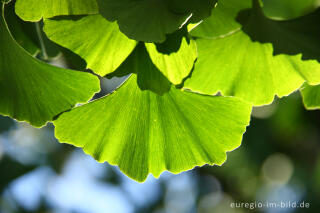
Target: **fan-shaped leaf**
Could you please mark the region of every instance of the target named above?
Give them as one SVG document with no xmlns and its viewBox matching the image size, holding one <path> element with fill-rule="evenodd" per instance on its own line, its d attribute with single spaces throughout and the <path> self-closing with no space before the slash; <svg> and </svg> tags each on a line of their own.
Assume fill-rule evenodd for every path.
<svg viewBox="0 0 320 213">
<path fill-rule="evenodd" d="M 1 45 L 0 54 L 0 113 L 14 118 L 21 121 L 27 121 L 36 126 L 40 126 L 53 119 L 56 115 L 73 107 L 77 102 L 87 102 L 99 88 L 99 82 L 97 78 L 91 74 L 68 70 L 51 66 L 45 63 L 35 59 L 22 48 L 16 42 L 12 37 L 2 15 L 0 22 L 0 41 Z"/>
<path fill-rule="evenodd" d="M 116 23 L 109 22 L 99 15 L 89 15 L 76 20 L 68 19 L 60 20 L 62 19 L 56 20 L 46 19 L 44 30 L 49 38 L 53 41 L 71 50 L 81 56 L 87 63 L 87 67 L 91 69 L 100 76 L 104 76 L 112 72 L 117 69 L 133 50 L 138 42 L 129 39 L 120 32 Z"/>
<path fill-rule="evenodd" d="M 22 19 L 26 21 L 30 21 L 34 22 L 39 21 L 43 18 L 48 18 L 56 16 L 65 15 L 81 15 L 94 14 L 98 13 L 98 8 L 96 0 L 17 0 L 15 7 L 16 7 L 16 12 L 18 16 Z"/>
<path fill-rule="evenodd" d="M 226 159 L 226 151 L 231 151 L 240 145 L 242 136 L 249 121 L 251 106 L 235 98 L 204 96 L 182 91 L 173 87 L 166 88 L 171 85 L 160 72 L 153 66 L 149 59 L 135 54 L 148 55 L 143 48 L 139 48 L 119 69 L 131 68 L 132 63 L 140 64 L 139 74 L 134 74 L 115 92 L 98 100 L 74 109 L 61 115 L 54 123 L 56 127 L 56 136 L 60 141 L 72 144 L 83 148 L 85 152 L 91 155 L 100 162 L 107 161 L 111 164 L 118 165 L 124 173 L 138 181 L 144 181 L 150 172 L 157 177 L 165 170 L 175 173 L 206 164 L 216 164 L 221 165 Z M 154 84 L 159 84 L 158 88 L 163 88 L 163 94 L 159 95 L 153 92 Z"/>
<path fill-rule="evenodd" d="M 177 14 L 171 11 L 164 0 L 142 0 L 138 1 L 126 0 L 98 0 L 99 8 L 100 12 L 107 20 L 111 21 L 115 21 L 119 24 L 120 30 L 130 38 L 141 41 L 150 42 L 163 42 L 165 39 L 167 34 L 171 33 L 175 31 L 184 24 L 190 15 L 182 14 Z"/>
<path fill-rule="evenodd" d="M 246 10 L 238 15 L 237 19 L 242 26 L 241 30 L 232 34 L 214 39 L 197 39 L 198 51 L 198 59 L 192 77 L 186 81 L 185 88 L 205 94 L 214 94 L 220 91 L 225 95 L 237 96 L 249 101 L 257 105 L 267 104 L 273 101 L 274 95 L 282 96 L 287 95 L 297 89 L 306 81 L 312 84 L 320 83 L 320 64 L 318 63 L 320 52 L 320 26 L 317 20 L 320 20 L 320 10 L 309 15 L 292 21 L 276 21 L 266 18 L 263 14 L 257 0 L 254 7 L 251 11 Z"/>
<path fill-rule="evenodd" d="M 160 44 L 147 43 L 145 44 L 150 55 L 151 59 L 156 66 L 168 79 L 170 81 L 174 84 L 180 84 L 184 78 L 188 76 L 192 69 L 195 61 L 197 57 L 197 49 L 196 44 L 194 40 L 190 40 L 184 32 L 184 30 L 180 30 L 173 34 L 169 35 L 164 43 Z"/>
<path fill-rule="evenodd" d="M 216 7 L 212 11 L 212 15 L 208 18 L 204 20 L 201 24 L 196 27 L 192 29 L 191 34 L 193 36 L 203 38 L 215 38 L 221 36 L 223 36 L 241 29 L 241 24 L 236 21 L 236 18 L 241 10 L 248 9 L 252 6 L 251 0 L 219 0 Z"/>
</svg>

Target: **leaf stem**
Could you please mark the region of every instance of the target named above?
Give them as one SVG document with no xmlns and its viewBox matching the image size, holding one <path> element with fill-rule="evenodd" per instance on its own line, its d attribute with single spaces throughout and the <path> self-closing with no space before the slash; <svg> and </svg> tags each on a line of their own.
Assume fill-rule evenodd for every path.
<svg viewBox="0 0 320 213">
<path fill-rule="evenodd" d="M 44 60 L 48 60 L 48 57 L 46 49 L 43 38 L 40 27 L 40 23 L 39 25 L 40 22 L 36 22 L 35 24 L 36 30 L 40 45 L 42 56 L 42 57 Z"/>
</svg>

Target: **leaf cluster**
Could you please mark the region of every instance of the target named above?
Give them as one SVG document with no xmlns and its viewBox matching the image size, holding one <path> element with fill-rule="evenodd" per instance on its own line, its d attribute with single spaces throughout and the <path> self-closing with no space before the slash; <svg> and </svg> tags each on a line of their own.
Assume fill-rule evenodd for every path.
<svg viewBox="0 0 320 213">
<path fill-rule="evenodd" d="M 127 175 L 138 181 L 144 181 L 150 172 L 157 177 L 165 170 L 177 173 L 205 164 L 220 165 L 226 160 L 226 152 L 234 150 L 241 144 L 242 136 L 249 124 L 252 107 L 271 104 L 276 96 L 280 98 L 300 89 L 306 109 L 320 109 L 320 33 L 318 1 L 282 0 L 183 0 L 18 0 L 7 4 L 3 2 L 0 26 L 0 114 L 9 116 L 19 121 L 26 121 L 38 128 L 51 121 L 55 126 L 55 135 L 59 141 L 79 147 L 99 161 L 117 165 Z M 59 47 L 57 52 L 63 48 L 81 57 L 85 62 L 85 70 L 79 61 L 75 63 L 79 71 L 52 66 L 48 62 L 52 57 L 46 51 L 46 36 Z M 95 100 L 93 96 L 100 91 L 99 79 L 128 76 L 127 80 L 112 93 Z M 40 41 L 35 43 L 35 33 Z"/>
</svg>

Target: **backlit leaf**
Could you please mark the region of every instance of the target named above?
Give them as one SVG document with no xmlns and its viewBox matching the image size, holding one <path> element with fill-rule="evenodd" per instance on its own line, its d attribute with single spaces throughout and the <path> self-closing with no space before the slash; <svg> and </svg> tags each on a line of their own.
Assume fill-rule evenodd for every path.
<svg viewBox="0 0 320 213">
<path fill-rule="evenodd" d="M 118 165 L 121 170 L 130 177 L 138 181 L 144 181 L 150 172 L 156 177 L 166 170 L 177 173 L 206 164 L 216 164 L 221 165 L 226 159 L 226 152 L 233 150 L 240 145 L 242 136 L 249 122 L 251 106 L 235 98 L 206 96 L 182 91 L 173 87 L 164 90 L 161 96 L 153 92 L 154 86 L 158 81 L 165 89 L 169 82 L 165 83 L 166 79 L 152 64 L 148 58 L 139 56 L 139 54 L 146 55 L 144 48 L 139 48 L 129 60 L 140 60 L 135 62 L 145 69 L 139 69 L 137 74 L 133 74 L 118 90 L 109 95 L 85 105 L 76 108 L 63 114 L 53 123 L 56 127 L 56 137 L 61 141 L 83 148 L 85 152 L 89 154 L 100 162 L 106 161 L 113 165 Z M 130 67 L 125 64 L 119 68 Z"/>
<path fill-rule="evenodd" d="M 310 110 L 315 109 L 320 109 L 320 85 L 315 86 L 305 85 L 301 90 L 301 92 L 303 99 L 304 104 L 306 108 Z"/>
<path fill-rule="evenodd" d="M 120 31 L 116 23 L 109 22 L 99 15 L 88 15 L 77 20 L 69 19 L 55 20 L 46 18 L 44 30 L 49 38 L 53 41 L 71 50 L 87 61 L 87 68 L 91 69 L 100 76 L 104 76 L 116 70 L 134 49 L 137 43 L 136 41 L 129 39 L 123 34 Z"/>
<path fill-rule="evenodd" d="M 241 24 L 235 20 L 241 10 L 248 9 L 252 6 L 251 0 L 219 0 L 216 7 L 212 11 L 212 15 L 208 18 L 203 21 L 200 25 L 196 27 L 191 31 L 191 35 L 196 37 L 207 38 L 215 38 L 219 36 L 223 36 L 241 29 Z"/>
<path fill-rule="evenodd" d="M 16 12 L 18 16 L 22 19 L 26 21 L 30 21 L 35 22 L 40 20 L 43 18 L 48 18 L 56 16 L 67 15 L 81 15 L 94 14 L 98 13 L 98 8 L 96 0 L 17 0 L 15 7 L 16 7 Z"/>
<path fill-rule="evenodd" d="M 275 95 L 281 97 L 289 94 L 300 87 L 306 81 L 311 84 L 315 84 L 320 83 L 320 64 L 318 63 L 320 54 L 320 26 L 317 20 L 320 20 L 320 10 L 306 16 L 290 21 L 277 21 L 271 20 L 265 17 L 257 1 L 255 1 L 255 7 L 251 10 L 245 10 L 238 14 L 237 20 L 242 26 L 241 30 L 228 35 L 211 39 L 197 39 L 198 53 L 198 57 L 192 77 L 185 82 L 185 88 L 198 92 L 206 94 L 214 94 L 220 91 L 223 95 L 240 97 L 251 102 L 255 105 L 262 105 L 271 103 Z"/>
<path fill-rule="evenodd" d="M 38 127 L 44 125 L 47 121 L 51 121 L 54 117 L 60 113 L 70 109 L 77 103 L 82 102 L 86 102 L 92 97 L 95 92 L 99 91 L 99 82 L 97 78 L 91 74 L 54 67 L 49 65 L 34 58 L 21 47 L 16 42 L 12 37 L 2 16 L 0 23 L 0 41 L 1 45 L 0 54 L 0 113 L 14 118 L 20 121 L 27 121 L 33 125 Z"/>
<path fill-rule="evenodd" d="M 151 59 L 156 66 L 168 79 L 170 81 L 174 84 L 180 84 L 184 78 L 188 76 L 192 69 L 195 61 L 197 57 L 197 49 L 195 41 L 190 39 L 184 34 L 184 30 L 181 30 L 171 35 L 167 36 L 167 40 L 163 43 L 160 44 L 148 43 L 145 44 L 150 55 Z"/>
</svg>

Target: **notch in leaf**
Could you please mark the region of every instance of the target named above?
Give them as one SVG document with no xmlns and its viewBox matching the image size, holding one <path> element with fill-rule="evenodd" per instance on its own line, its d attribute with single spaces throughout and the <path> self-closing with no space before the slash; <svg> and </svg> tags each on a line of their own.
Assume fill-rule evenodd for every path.
<svg viewBox="0 0 320 213">
<path fill-rule="evenodd" d="M 320 66 L 319 62 L 320 48 L 320 26 L 317 20 L 320 20 L 320 10 L 294 20 L 286 21 L 277 21 L 267 18 L 263 13 L 258 0 L 244 0 L 248 3 L 253 2 L 253 8 L 248 10 L 243 11 L 243 7 L 239 7 L 237 12 L 231 9 L 235 21 L 230 22 L 230 27 L 223 27 L 213 30 L 206 30 L 208 26 L 218 26 L 229 13 L 224 14 L 219 12 L 226 11 L 227 3 L 238 2 L 237 0 L 220 0 L 218 6 L 213 11 L 212 17 L 206 20 L 196 28 L 196 35 L 204 39 L 197 39 L 198 55 L 198 59 L 191 77 L 184 84 L 185 88 L 204 94 L 215 94 L 220 91 L 223 95 L 240 97 L 256 105 L 263 105 L 271 103 L 276 95 L 280 97 L 288 95 L 297 89 L 305 82 L 313 85 L 320 83 Z M 227 29 L 231 29 L 228 33 Z M 202 25 L 205 26 L 202 30 Z"/>
<path fill-rule="evenodd" d="M 55 134 L 59 141 L 75 145 L 83 148 L 85 152 L 100 162 L 106 161 L 113 165 L 118 165 L 121 171 L 137 181 L 144 181 L 150 172 L 157 178 L 164 170 L 177 173 L 206 164 L 214 164 L 221 165 L 226 159 L 226 152 L 234 150 L 240 145 L 243 134 L 250 119 L 251 105 L 235 98 L 206 96 L 182 91 L 172 86 L 169 82 L 151 62 L 143 45 L 139 45 L 137 49 L 119 69 L 115 74 L 119 76 L 128 74 L 135 68 L 134 72 L 124 84 L 112 94 L 74 109 L 61 115 L 54 123 L 56 130 Z M 159 90 L 163 92 L 159 95 Z"/>
</svg>

